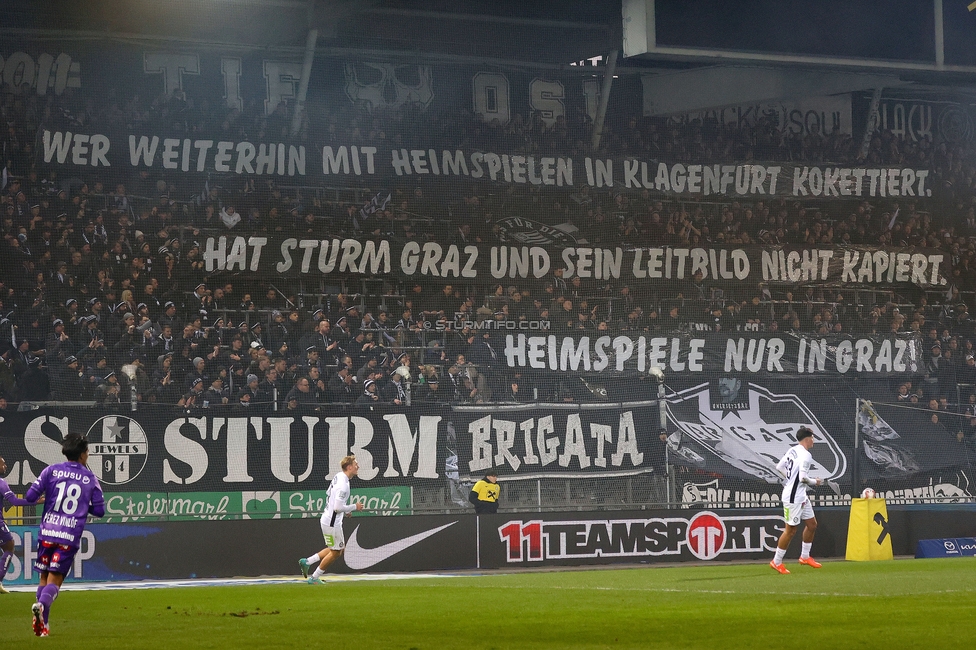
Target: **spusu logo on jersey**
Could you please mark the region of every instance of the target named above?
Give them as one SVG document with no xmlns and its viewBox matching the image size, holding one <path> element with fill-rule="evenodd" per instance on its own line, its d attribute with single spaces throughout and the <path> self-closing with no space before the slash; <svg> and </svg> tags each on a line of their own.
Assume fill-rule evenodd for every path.
<svg viewBox="0 0 976 650">
<path fill-rule="evenodd" d="M 724 554 L 765 554 L 775 549 L 777 541 L 784 528 L 782 516 L 721 516 L 709 511 L 702 511 L 689 518 L 681 517 L 665 518 L 551 521 L 510 521 L 498 528 L 500 541 L 506 545 L 508 563 L 590 558 L 679 556 L 686 553 L 700 560 L 712 560 Z"/>
</svg>

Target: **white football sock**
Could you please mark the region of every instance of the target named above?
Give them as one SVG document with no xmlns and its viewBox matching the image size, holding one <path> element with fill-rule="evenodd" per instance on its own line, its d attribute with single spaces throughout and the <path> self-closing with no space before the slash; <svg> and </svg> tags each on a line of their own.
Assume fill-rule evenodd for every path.
<svg viewBox="0 0 976 650">
<path fill-rule="evenodd" d="M 320 569 L 322 568 L 316 568 L 312 575 L 312 577 L 317 578 L 321 577 L 325 572 Z"/>
<path fill-rule="evenodd" d="M 783 560 L 785 556 L 786 550 L 777 548 L 775 553 L 774 560 L 774 564 L 778 565 L 782 564 Z"/>
<path fill-rule="evenodd" d="M 805 559 L 810 557 L 810 553 L 812 545 L 812 543 L 802 542 L 801 554 L 801 558 Z"/>
<path fill-rule="evenodd" d="M 309 565 L 312 565 L 320 562 L 321 559 L 318 553 L 312 555 L 307 558 L 306 559 Z"/>
</svg>

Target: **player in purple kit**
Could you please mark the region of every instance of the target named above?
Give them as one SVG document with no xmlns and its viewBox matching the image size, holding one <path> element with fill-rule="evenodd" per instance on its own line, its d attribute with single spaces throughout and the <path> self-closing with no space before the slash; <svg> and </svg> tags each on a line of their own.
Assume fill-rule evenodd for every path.
<svg viewBox="0 0 976 650">
<path fill-rule="evenodd" d="M 35 567 L 40 575 L 36 602 L 32 607 L 34 633 L 38 636 L 49 636 L 49 612 L 78 550 L 88 514 L 101 518 L 105 512 L 103 493 L 97 478 L 87 467 L 88 453 L 88 441 L 80 435 L 70 434 L 62 442 L 62 452 L 68 461 L 46 467 L 24 496 L 28 502 L 36 502 L 42 494 L 46 500 L 39 531 L 37 556 Z"/>
<path fill-rule="evenodd" d="M 3 518 L 2 509 L 2 501 L 5 500 L 13 505 L 21 506 L 34 504 L 32 502 L 16 497 L 5 480 L 0 477 L 0 595 L 9 593 L 4 588 L 2 582 L 7 573 L 9 561 L 13 554 L 15 546 L 13 538 Z M 5 475 L 7 471 L 7 466 L 4 458 L 0 456 L 0 475 Z"/>
</svg>

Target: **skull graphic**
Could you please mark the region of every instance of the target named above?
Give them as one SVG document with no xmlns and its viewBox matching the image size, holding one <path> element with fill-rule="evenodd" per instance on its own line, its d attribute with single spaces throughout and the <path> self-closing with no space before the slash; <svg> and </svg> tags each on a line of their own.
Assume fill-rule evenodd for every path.
<svg viewBox="0 0 976 650">
<path fill-rule="evenodd" d="M 418 104 L 424 108 L 428 107 L 433 97 L 431 70 L 429 66 L 415 65 L 401 65 L 385 63 L 364 62 L 345 64 L 346 94 L 355 103 L 361 103 L 370 113 L 378 108 L 396 109 L 408 104 Z"/>
</svg>

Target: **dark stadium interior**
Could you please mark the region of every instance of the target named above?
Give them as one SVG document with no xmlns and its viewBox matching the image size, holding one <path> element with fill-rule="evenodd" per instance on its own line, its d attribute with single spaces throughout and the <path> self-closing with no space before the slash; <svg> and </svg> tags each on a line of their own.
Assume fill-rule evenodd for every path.
<svg viewBox="0 0 976 650">
<path fill-rule="evenodd" d="M 921 67 L 872 69 L 873 61 L 926 61 L 933 56 L 932 16 L 871 15 L 871 33 L 831 12 L 804 41 L 784 37 L 793 19 L 821 20 L 795 3 L 751 3 L 760 23 L 752 33 L 720 39 L 716 30 L 735 27 L 716 2 L 700 18 L 675 2 L 659 2 L 659 45 L 864 58 L 863 65 L 785 63 L 774 71 L 861 76 L 829 100 L 847 105 L 843 119 L 820 107 L 804 117 L 762 107 L 804 105 L 800 96 L 767 97 L 738 110 L 720 97 L 685 114 L 653 114 L 641 77 L 710 71 L 709 54 L 620 57 L 621 17 L 618 3 L 550 2 L 316 2 L 284 0 L 131 3 L 115 0 L 92 2 L 4 2 L 5 65 L 0 101 L 3 120 L 2 253 L 0 257 L 0 408 L 16 412 L 68 401 L 105 409 L 165 409 L 169 414 L 315 412 L 348 407 L 516 403 L 579 404 L 658 399 L 658 383 L 644 359 L 608 344 L 610 370 L 589 358 L 568 372 L 511 364 L 511 342 L 541 322 L 557 338 L 613 339 L 682 341 L 711 336 L 781 337 L 805 347 L 807 341 L 901 340 L 921 355 L 900 372 L 846 374 L 843 391 L 877 401 L 912 405 L 971 453 L 976 440 L 976 328 L 976 149 L 971 71 L 956 26 L 947 30 L 947 72 Z M 540 276 L 427 277 L 375 272 L 313 272 L 341 242 L 404 250 L 480 250 L 487 270 L 489 249 L 534 245 L 563 250 Z M 581 247 L 601 255 L 712 251 L 710 271 L 651 280 L 625 274 L 572 274 L 564 251 Z M 873 251 L 847 275 L 761 278 L 759 251 L 830 251 L 837 266 L 846 251 Z M 297 81 L 275 96 L 275 57 L 299 66 L 310 29 L 317 31 L 316 57 L 303 108 L 296 100 Z M 945 282 L 895 273 L 888 249 L 944 259 Z M 857 192 L 824 190 L 776 191 L 765 177 L 779 172 L 781 186 L 858 169 Z M 317 244 L 310 274 L 267 262 L 288 241 Z M 69 134 L 100 134 L 114 145 L 104 164 L 78 159 Z M 447 169 L 454 150 L 472 165 L 504 151 L 497 182 Z M 41 56 L 75 53 L 79 69 L 38 88 Z M 366 162 L 365 151 L 394 153 L 390 174 L 367 179 L 335 173 Z M 695 165 L 745 192 L 684 193 Z M 576 183 L 533 182 L 546 160 L 576 160 Z M 748 281 L 715 272 L 733 249 L 756 251 Z M 261 265 L 223 269 L 228 250 L 269 241 Z M 682 391 L 701 379 L 672 370 L 689 359 L 688 348 L 677 349 L 665 375 L 669 390 Z M 241 142 L 228 167 L 194 143 Z M 136 142 L 159 136 L 156 164 L 137 166 Z M 614 86 L 604 115 L 595 102 L 610 64 Z M 878 33 L 886 30 L 913 42 L 896 53 Z M 191 57 L 173 80 L 176 59 L 152 58 L 162 51 Z M 632 186 L 622 180 L 630 160 L 644 163 Z M 613 184 L 599 182 L 602 162 L 617 166 Z M 877 73 L 894 83 L 882 93 L 865 76 Z M 482 72 L 506 85 L 478 91 Z M 486 321 L 517 324 L 511 329 L 483 329 Z M 511 107 L 492 119 L 503 93 Z M 853 32 L 860 46 L 843 50 Z"/>
<path fill-rule="evenodd" d="M 350 647 L 375 648 L 776 648 L 804 641 L 823 648 L 973 647 L 976 536 L 976 0 L 0 0 L 0 626 L 3 648 L 50 636 L 62 647 L 243 648 Z"/>
</svg>

